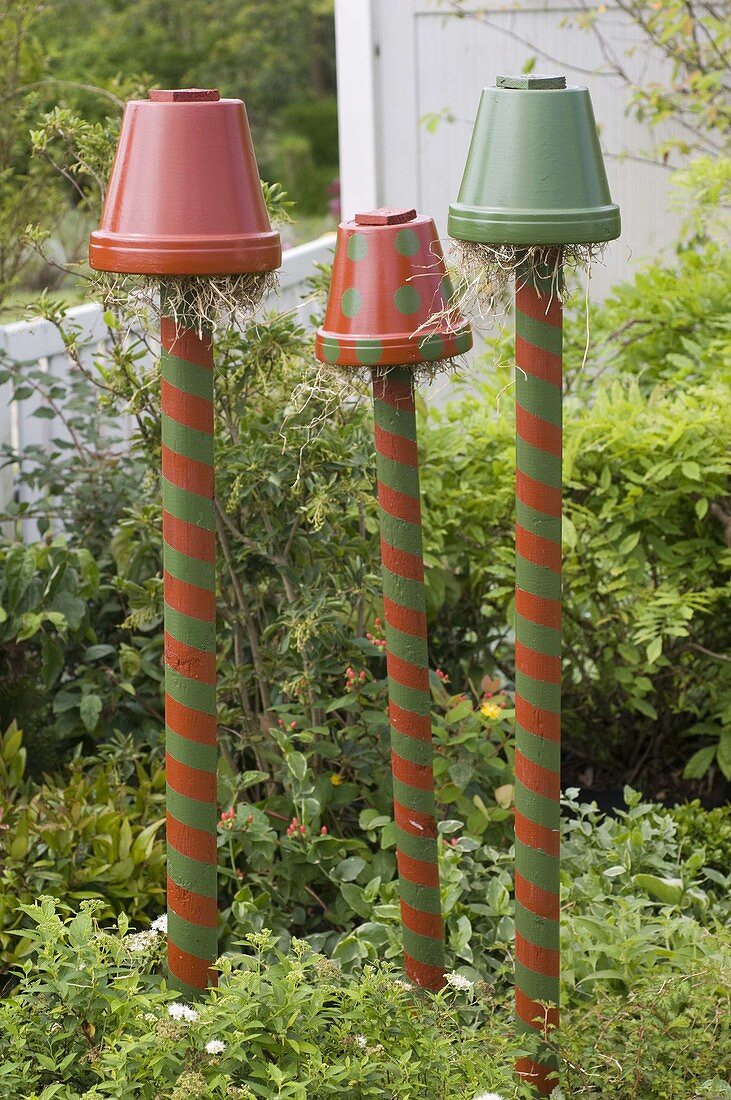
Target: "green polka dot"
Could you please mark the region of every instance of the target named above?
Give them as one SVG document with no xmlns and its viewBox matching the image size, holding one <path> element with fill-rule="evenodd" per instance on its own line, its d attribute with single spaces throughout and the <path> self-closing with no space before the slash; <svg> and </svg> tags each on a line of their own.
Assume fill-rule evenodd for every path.
<svg viewBox="0 0 731 1100">
<path fill-rule="evenodd" d="M 356 342 L 356 353 L 361 364 L 366 365 L 375 365 L 379 363 L 383 354 L 383 345 L 381 341 L 376 339 L 363 339 Z"/>
<path fill-rule="evenodd" d="M 356 316 L 360 310 L 361 306 L 361 294 L 356 288 L 349 288 L 343 293 L 341 301 L 341 308 L 346 317 L 352 318 Z"/>
<path fill-rule="evenodd" d="M 454 350 L 453 354 L 462 354 L 470 350 L 473 345 L 473 341 L 471 329 L 467 327 L 458 335 L 454 339 Z"/>
<path fill-rule="evenodd" d="M 451 303 L 454 296 L 454 288 L 451 279 L 449 275 L 445 275 L 441 282 L 441 291 L 443 298 L 446 303 Z"/>
<path fill-rule="evenodd" d="M 355 233 L 348 239 L 347 254 L 350 260 L 357 261 L 365 258 L 368 251 L 368 244 L 364 234 Z"/>
<path fill-rule="evenodd" d="M 445 347 L 445 343 L 442 337 L 437 334 L 432 334 L 423 338 L 419 344 L 419 350 L 424 359 L 431 362 L 444 358 Z"/>
<path fill-rule="evenodd" d="M 327 362 L 332 364 L 337 363 L 340 357 L 340 348 L 339 343 L 334 337 L 323 337 L 321 344 L 321 350 L 324 357 Z"/>
<path fill-rule="evenodd" d="M 408 285 L 403 285 L 396 293 L 394 297 L 394 302 L 397 310 L 401 313 L 411 315 L 419 311 L 420 307 L 420 299 L 419 294 L 415 287 Z"/>
<path fill-rule="evenodd" d="M 421 248 L 421 241 L 418 234 L 413 229 L 404 228 L 397 233 L 396 240 L 396 247 L 398 252 L 405 256 L 412 256 L 417 254 Z"/>
</svg>

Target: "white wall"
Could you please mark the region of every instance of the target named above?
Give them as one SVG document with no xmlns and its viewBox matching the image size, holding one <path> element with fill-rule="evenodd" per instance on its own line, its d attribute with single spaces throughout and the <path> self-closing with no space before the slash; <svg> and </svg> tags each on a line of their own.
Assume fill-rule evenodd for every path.
<svg viewBox="0 0 731 1100">
<path fill-rule="evenodd" d="M 460 18 L 439 0 L 336 0 L 343 215 L 350 218 L 357 210 L 382 205 L 413 205 L 434 217 L 441 232 L 445 233 L 448 203 L 457 196 L 481 89 L 501 74 L 517 72 L 535 55 L 537 72 L 565 73 L 569 82 L 589 87 L 599 125 L 614 200 L 620 204 L 624 226 L 621 240 L 609 247 L 605 269 L 595 271 L 593 293 L 602 294 L 641 260 L 674 243 L 680 215 L 667 213 L 668 171 L 641 160 L 622 158 L 624 152 L 641 159 L 660 135 L 643 127 L 627 114 L 627 90 L 620 77 L 609 74 L 599 39 L 591 32 L 565 23 L 580 12 L 584 0 L 511 0 L 498 6 L 470 0 L 470 9 L 484 13 L 485 23 Z M 662 81 L 667 75 L 661 59 L 647 54 L 640 36 L 625 16 L 609 2 L 596 23 L 624 68 L 647 81 Z M 420 121 L 425 115 L 450 109 L 456 120 L 441 123 L 433 134 Z"/>
</svg>

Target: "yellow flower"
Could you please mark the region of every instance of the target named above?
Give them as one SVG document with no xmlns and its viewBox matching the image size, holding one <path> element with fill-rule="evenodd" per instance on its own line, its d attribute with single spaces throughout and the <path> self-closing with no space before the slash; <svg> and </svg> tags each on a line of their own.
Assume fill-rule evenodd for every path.
<svg viewBox="0 0 731 1100">
<path fill-rule="evenodd" d="M 501 708 L 495 703 L 488 701 L 484 701 L 481 706 L 481 711 L 482 715 L 489 719 L 494 719 L 499 717 L 501 713 Z"/>
<path fill-rule="evenodd" d="M 336 786 L 340 785 L 343 781 L 342 776 L 339 774 L 335 773 L 331 775 L 330 780 L 332 785 Z"/>
</svg>

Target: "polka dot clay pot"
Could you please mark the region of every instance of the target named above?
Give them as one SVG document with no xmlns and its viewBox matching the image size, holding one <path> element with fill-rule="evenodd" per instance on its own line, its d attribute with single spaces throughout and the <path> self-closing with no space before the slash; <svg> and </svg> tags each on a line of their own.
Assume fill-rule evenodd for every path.
<svg viewBox="0 0 731 1100">
<path fill-rule="evenodd" d="M 151 90 L 149 99 L 127 103 L 100 227 L 90 238 L 89 260 L 92 268 L 110 272 L 157 275 L 231 275 L 275 270 L 281 263 L 280 235 L 270 227 L 244 104 L 240 99 L 221 99 L 216 89 Z"/>
<path fill-rule="evenodd" d="M 323 362 L 344 367 L 363 367 L 424 364 L 458 356 L 472 347 L 472 334 L 467 321 L 450 305 L 453 291 L 434 221 L 412 209 L 383 209 L 363 214 L 340 224 L 325 322 L 316 335 L 316 356 Z"/>
</svg>

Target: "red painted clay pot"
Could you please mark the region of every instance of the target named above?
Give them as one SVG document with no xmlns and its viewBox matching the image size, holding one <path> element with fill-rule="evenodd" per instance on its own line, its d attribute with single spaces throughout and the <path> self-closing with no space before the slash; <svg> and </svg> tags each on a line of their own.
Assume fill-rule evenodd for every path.
<svg viewBox="0 0 731 1100">
<path fill-rule="evenodd" d="M 442 250 L 433 220 L 410 210 L 385 209 L 355 216 L 355 220 L 340 224 L 325 322 L 316 334 L 316 355 L 321 361 L 347 367 L 418 364 L 459 356 L 473 345 L 469 324 L 450 304 L 453 293 Z"/>
<path fill-rule="evenodd" d="M 125 273 L 167 275 L 221 275 L 272 270 L 281 265 L 280 235 L 270 227 L 244 104 L 239 100 L 221 100 L 216 90 L 189 90 L 151 91 L 149 100 L 127 103 L 100 228 L 90 236 L 89 261 L 94 269 Z"/>
</svg>

